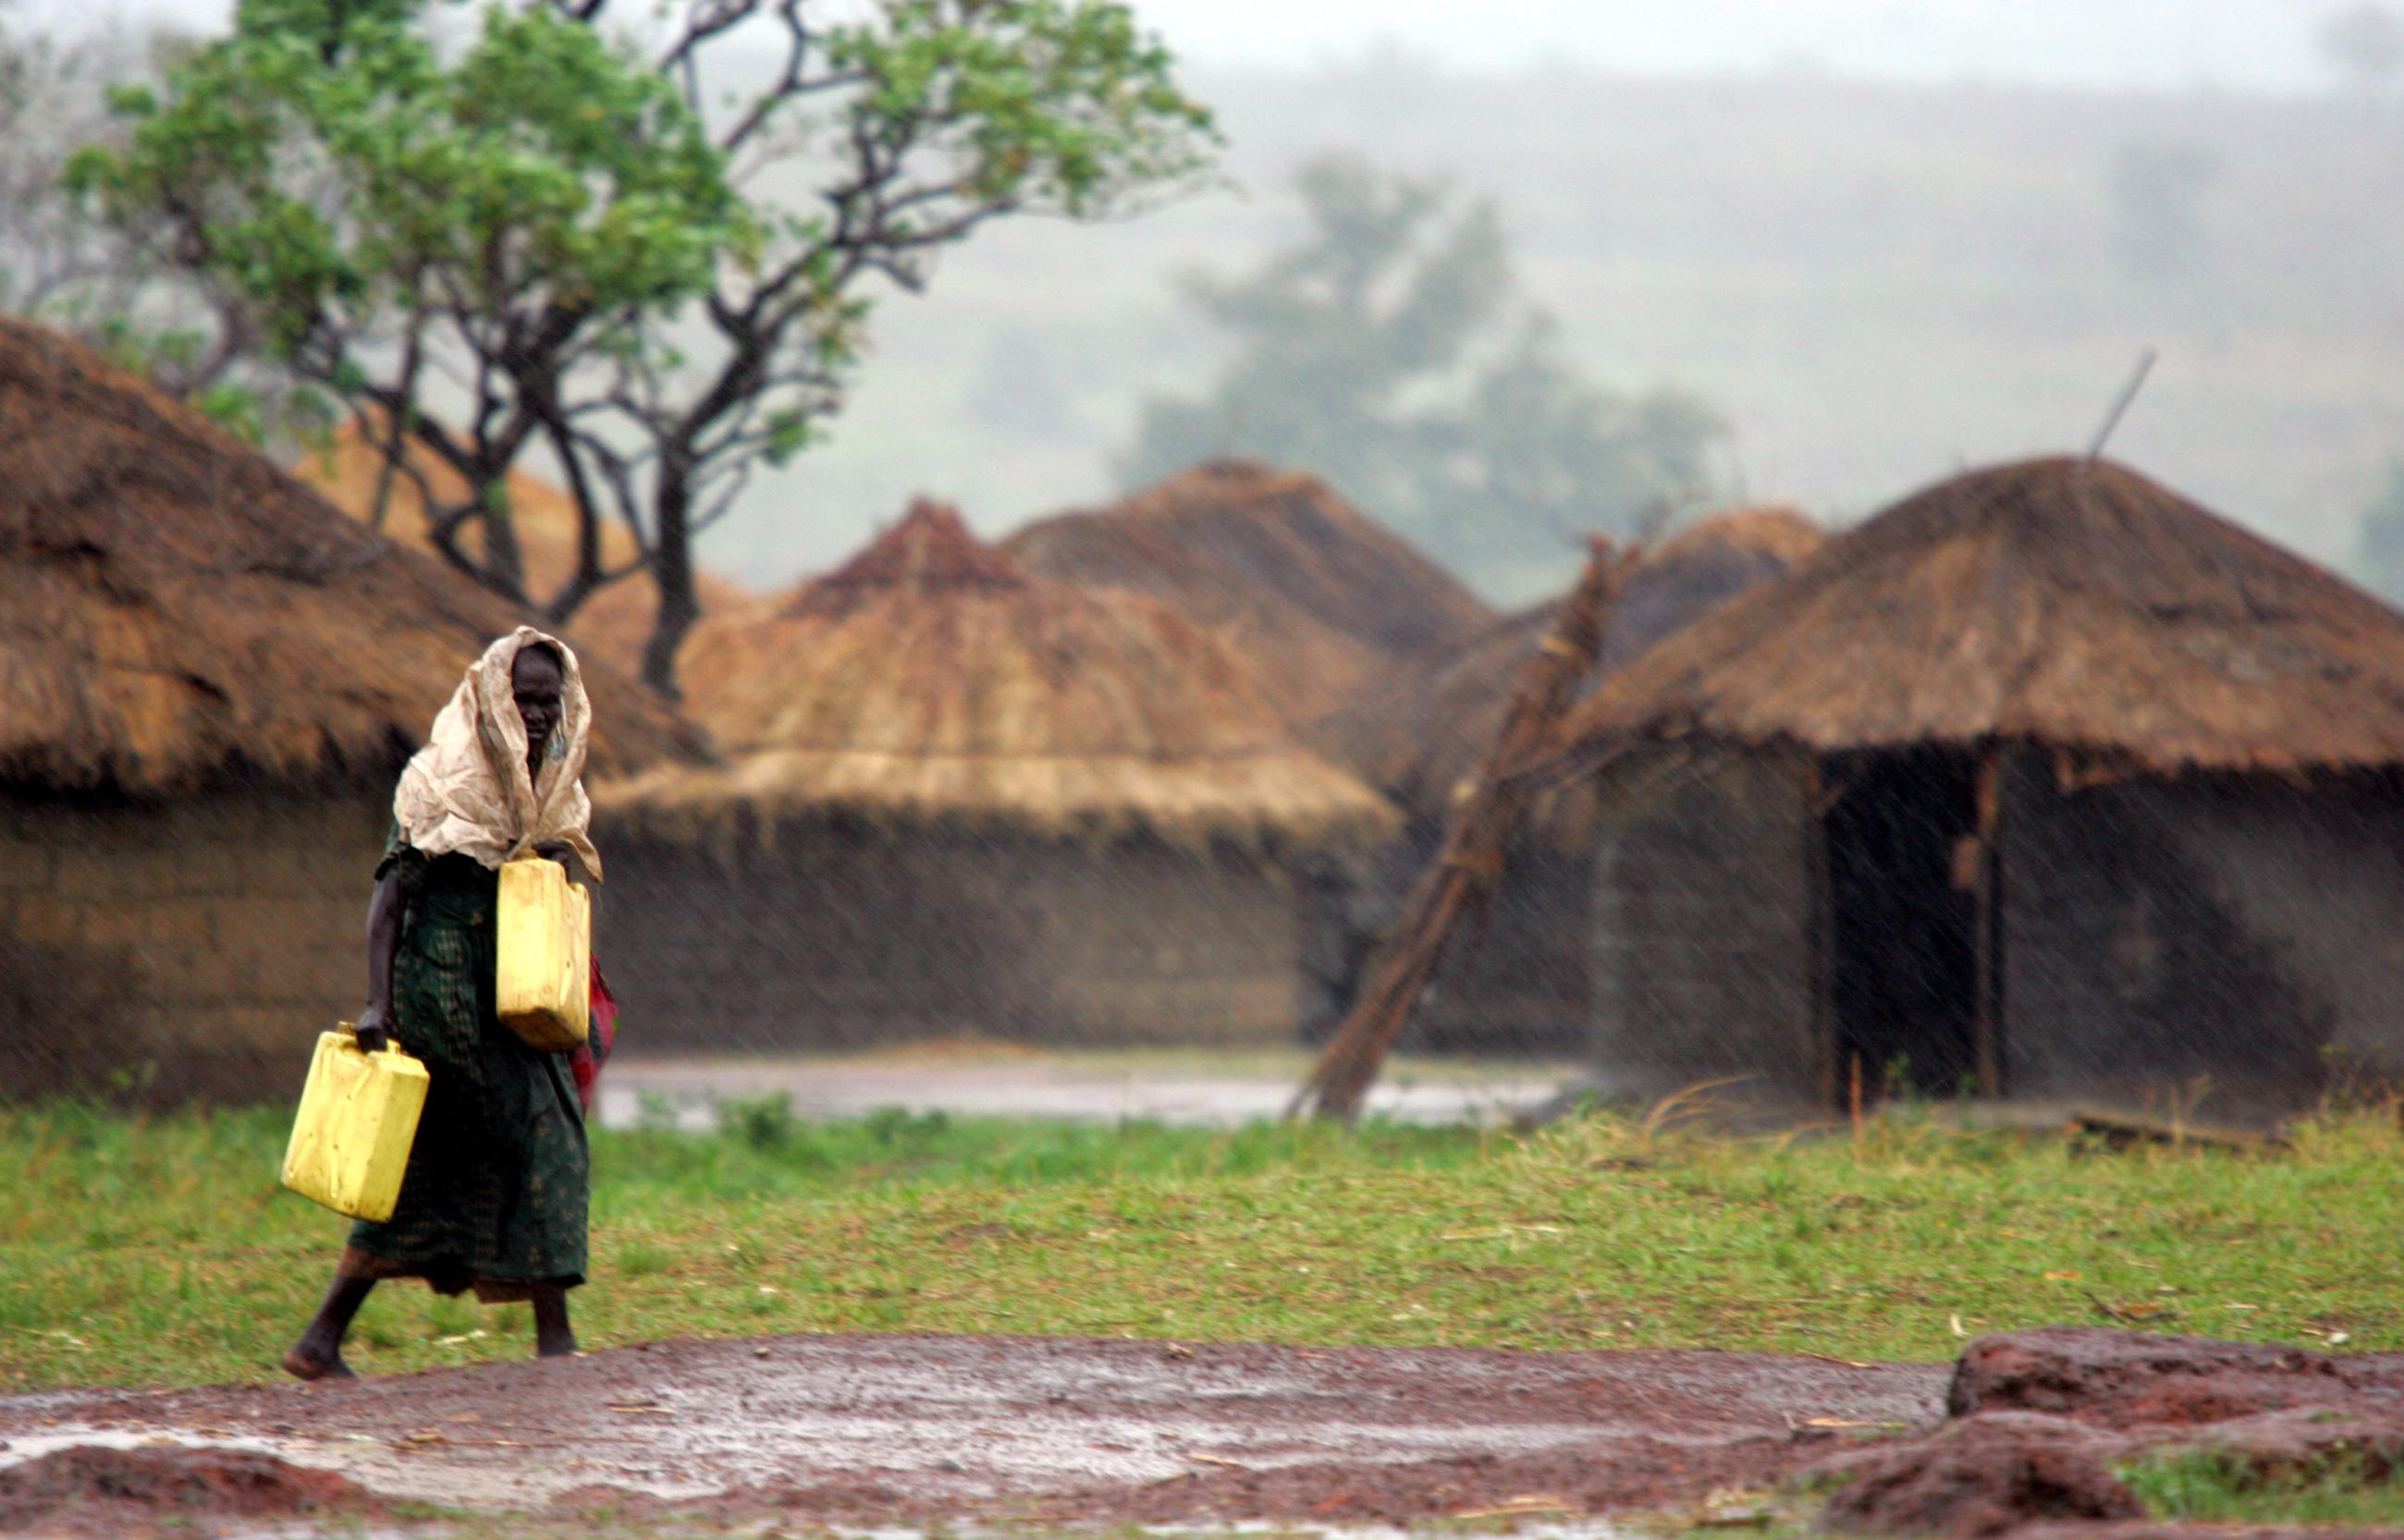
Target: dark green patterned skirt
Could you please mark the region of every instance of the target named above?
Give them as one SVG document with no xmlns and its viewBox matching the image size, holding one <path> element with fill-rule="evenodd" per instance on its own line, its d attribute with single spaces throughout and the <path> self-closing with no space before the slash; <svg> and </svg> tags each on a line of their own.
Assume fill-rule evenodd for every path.
<svg viewBox="0 0 2404 1540">
<path fill-rule="evenodd" d="M 426 856 L 395 835 L 377 874 L 399 876 L 409 906 L 393 979 L 394 1029 L 399 1044 L 428 1068 L 428 1092 L 395 1212 L 387 1221 L 356 1223 L 341 1269 L 350 1277 L 422 1277 L 440 1292 L 454 1295 L 471 1287 L 486 1301 L 526 1298 L 535 1284 L 579 1285 L 586 1270 L 589 1160 L 585 1129 L 566 1055 L 530 1048 L 496 1018 L 495 928 L 497 875 L 464 855 Z"/>
</svg>

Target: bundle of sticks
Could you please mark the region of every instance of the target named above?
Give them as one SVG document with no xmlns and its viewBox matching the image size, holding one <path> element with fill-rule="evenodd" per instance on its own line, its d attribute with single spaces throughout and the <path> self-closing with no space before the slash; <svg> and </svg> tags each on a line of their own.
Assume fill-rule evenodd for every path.
<svg viewBox="0 0 2404 1540">
<path fill-rule="evenodd" d="M 1369 982 L 1306 1080 L 1288 1111 L 1347 1120 L 1356 1117 L 1380 1066 L 1459 936 L 1481 923 L 1499 886 L 1506 853 L 1537 794 L 1516 772 L 1547 744 L 1597 661 L 1614 602 L 1637 561 L 1639 547 L 1596 538 L 1583 574 L 1552 631 L 1522 668 L 1496 738 L 1482 760 L 1466 796 L 1455 803 L 1438 855 L 1413 886 L 1391 940 L 1380 953 Z"/>
</svg>

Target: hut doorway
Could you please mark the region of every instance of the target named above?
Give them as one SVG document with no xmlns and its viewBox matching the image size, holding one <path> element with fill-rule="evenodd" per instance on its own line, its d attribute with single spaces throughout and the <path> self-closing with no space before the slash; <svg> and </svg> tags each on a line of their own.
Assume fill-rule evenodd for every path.
<svg viewBox="0 0 2404 1540">
<path fill-rule="evenodd" d="M 1981 910 L 1974 874 L 1961 870 L 1965 855 L 1976 861 L 1978 769 L 1970 757 L 1936 748 L 1851 756 L 1829 767 L 1840 793 L 1823 816 L 1827 863 L 1829 1012 L 1837 1097 L 1851 1103 L 1856 1084 L 1866 1103 L 1891 1090 L 1946 1096 L 1959 1094 L 1976 1075 L 1981 964 L 1977 936 Z"/>
</svg>

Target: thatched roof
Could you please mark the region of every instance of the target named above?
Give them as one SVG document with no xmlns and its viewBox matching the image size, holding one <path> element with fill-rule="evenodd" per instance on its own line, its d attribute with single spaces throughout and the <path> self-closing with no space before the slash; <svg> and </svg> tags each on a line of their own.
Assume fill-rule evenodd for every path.
<svg viewBox="0 0 2404 1540">
<path fill-rule="evenodd" d="M 1218 839 L 1284 844 L 1377 837 L 1391 827 L 1391 810 L 1356 779 L 1294 745 L 1243 664 L 1192 618 L 1141 595 L 1083 588 L 1032 575 L 975 538 L 951 508 L 922 502 L 844 568 L 803 586 L 762 618 L 704 625 L 682 666 L 691 708 L 728 752 L 726 770 L 654 775 L 604 795 L 612 817 L 687 838 L 745 821 L 769 830 L 787 819 L 855 818 L 873 823 L 987 825 L 1077 838 L 1144 833 L 1188 843 Z"/>
<path fill-rule="evenodd" d="M 1649 550 L 1614 602 L 1600 661 L 1603 674 L 1617 671 L 1667 637 L 1689 626 L 1741 592 L 1797 570 L 1826 542 L 1824 530 L 1791 506 L 1765 505 L 1723 512 L 1694 522 Z"/>
<path fill-rule="evenodd" d="M 1791 743 L 1822 753 L 1913 744 L 2041 743 L 2131 769 L 2284 771 L 2404 764 L 2404 617 L 2334 576 L 2119 465 L 2053 458 L 1965 474 L 1922 493 L 1833 541 L 1793 579 L 1755 591 L 1665 644 L 1611 680 L 1565 728 L 1572 761 L 1629 739 L 1702 737 L 1738 744 Z"/>
<path fill-rule="evenodd" d="M 1510 617 L 1423 664 L 1401 687 L 1346 714 L 1347 760 L 1405 806 L 1433 816 L 1447 806 L 1495 739 L 1514 681 L 1558 620 L 1558 604 L 1548 603 Z M 1825 539 L 1819 526 L 1790 507 L 1768 506 L 1726 512 L 1699 520 L 1650 551 L 1627 581 L 1612 609 L 1593 688 L 1611 673 L 1746 590 L 1797 569 Z"/>
<path fill-rule="evenodd" d="M 504 483 L 530 593 L 539 602 L 552 593 L 576 572 L 579 516 L 568 492 L 527 471 L 516 468 Z M 604 587 L 584 604 L 565 631 L 582 657 L 599 657 L 630 673 L 638 673 L 657 607 L 656 591 L 644 573 Z M 371 516 L 383 455 L 352 421 L 338 429 L 329 446 L 302 454 L 290 469 L 344 512 L 363 520 Z M 424 499 L 410 476 L 393 477 L 381 533 L 431 553 Z M 705 569 L 695 573 L 695 586 L 706 615 L 739 616 L 756 609 L 760 596 L 730 579 Z M 420 448 L 409 452 L 409 464 L 426 478 L 439 498 L 457 499 L 465 486 L 458 475 Z M 600 530 L 601 560 L 614 570 L 639 554 L 634 536 L 622 524 L 606 520 Z M 461 548 L 475 559 L 482 554 L 482 525 L 472 524 L 461 532 Z"/>
<path fill-rule="evenodd" d="M 419 556 L 370 534 L 247 447 L 68 340 L 20 322 L 0 318 L 0 781 L 33 787 L 169 793 L 232 775 L 291 783 L 388 779 L 421 740 L 469 662 L 518 617 Z M 595 767 L 624 771 L 702 752 L 702 739 L 636 683 L 603 667 L 588 675 L 596 708 Z"/>
<path fill-rule="evenodd" d="M 1307 734 L 1323 715 L 1391 673 L 1391 666 L 1457 644 L 1493 622 L 1493 613 L 1448 573 L 1312 477 L 1239 461 L 1221 461 L 1184 472 L 1102 510 L 1066 512 L 1018 530 L 1001 548 L 1027 569 L 1079 583 L 1127 589 L 1167 600 L 1209 625 L 1255 669 L 1271 699 L 1287 722 Z"/>
</svg>

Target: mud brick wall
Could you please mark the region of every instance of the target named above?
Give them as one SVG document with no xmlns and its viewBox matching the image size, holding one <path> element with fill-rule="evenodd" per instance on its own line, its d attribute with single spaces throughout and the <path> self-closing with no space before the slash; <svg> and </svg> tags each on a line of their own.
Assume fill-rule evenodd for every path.
<svg viewBox="0 0 2404 1540">
<path fill-rule="evenodd" d="M 363 995 L 363 914 L 389 818 L 387 796 L 290 798 L 220 794 L 161 806 L 0 796 L 0 1095 L 19 1097 L 74 1091 L 128 1094 L 157 1102 L 282 1100 L 297 1094 L 315 1034 L 356 1011 Z"/>
<path fill-rule="evenodd" d="M 1432 1051 L 1578 1056 L 1589 1039 L 1594 1006 L 1591 989 L 1594 851 L 1570 847 L 1540 831 L 1513 843 L 1490 915 L 1483 928 L 1460 936 L 1414 1018 L 1412 1043 Z"/>
<path fill-rule="evenodd" d="M 2018 763 L 2008 782 L 2002 838 L 2006 930 L 2006 1091 L 2018 1098 L 2090 1100 L 2167 1108 L 2201 1076 L 2214 1087 L 2196 1117 L 2248 1118 L 2309 1107 L 2322 1095 L 2331 1070 L 2404 1074 L 2404 809 L 2383 786 L 2339 781 L 2303 786 L 2234 778 L 2131 782 L 2063 795 L 2048 765 Z"/>
<path fill-rule="evenodd" d="M 1101 848 L 1007 837 L 890 836 L 864 828 L 785 831 L 772 848 L 747 838 L 699 847 L 600 838 L 608 877 L 598 915 L 598 952 L 624 1009 L 626 1052 L 819 1051 L 970 1034 L 1058 1046 L 1293 1042 L 1295 1033 L 1295 936 L 1293 900 L 1281 876 L 1245 858 L 1130 842 Z"/>
<path fill-rule="evenodd" d="M 1707 1079 L 1755 1076 L 1720 1094 L 1770 1107 L 1808 1104 L 1816 1095 L 1818 1056 L 1812 1031 L 1811 893 L 1801 764 L 1780 756 L 1734 756 L 1708 769 L 1682 769 L 1670 762 L 1631 767 L 1624 777 L 1630 793 L 1604 812 L 1591 913 L 1593 1061 L 1606 1092 L 1650 1100 Z"/>
</svg>

